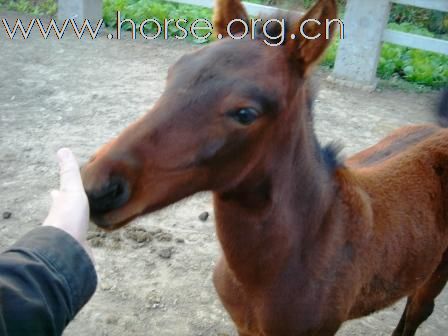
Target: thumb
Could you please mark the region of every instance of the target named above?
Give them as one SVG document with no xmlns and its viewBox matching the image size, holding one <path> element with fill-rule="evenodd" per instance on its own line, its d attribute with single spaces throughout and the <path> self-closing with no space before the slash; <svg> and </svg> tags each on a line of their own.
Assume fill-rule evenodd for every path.
<svg viewBox="0 0 448 336">
<path fill-rule="evenodd" d="M 71 151 L 67 148 L 62 148 L 57 152 L 60 170 L 60 191 L 64 191 L 68 192 L 75 191 L 79 191 L 84 192 L 84 190 L 80 174 L 79 167 L 75 157 Z"/>
</svg>

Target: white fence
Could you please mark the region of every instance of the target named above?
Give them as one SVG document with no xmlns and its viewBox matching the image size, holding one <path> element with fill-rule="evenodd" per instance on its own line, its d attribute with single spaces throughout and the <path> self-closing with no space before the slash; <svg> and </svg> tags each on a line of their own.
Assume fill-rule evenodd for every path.
<svg viewBox="0 0 448 336">
<path fill-rule="evenodd" d="M 344 22 L 346 35 L 345 39 L 341 41 L 336 60 L 333 76 L 336 80 L 349 84 L 355 83 L 368 89 L 372 89 L 376 87 L 377 80 L 376 75 L 379 59 L 383 42 L 389 42 L 404 46 L 436 52 L 448 55 L 448 41 L 441 40 L 392 30 L 386 28 L 390 13 L 391 3 L 395 3 L 448 12 L 448 0 L 348 0 Z"/>
<path fill-rule="evenodd" d="M 414 48 L 446 54 L 448 55 L 448 41 L 441 40 L 407 33 L 395 31 L 390 29 L 385 29 L 383 36 L 383 41 Z M 393 3 L 406 5 L 448 12 L 448 0 L 392 0 Z"/>
</svg>

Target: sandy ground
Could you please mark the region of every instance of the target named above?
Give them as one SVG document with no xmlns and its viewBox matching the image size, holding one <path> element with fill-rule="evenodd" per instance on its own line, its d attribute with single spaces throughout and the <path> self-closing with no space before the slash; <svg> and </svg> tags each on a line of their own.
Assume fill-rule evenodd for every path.
<svg viewBox="0 0 448 336">
<path fill-rule="evenodd" d="M 83 163 L 99 146 L 117 133 L 151 106 L 162 91 L 168 66 L 182 55 L 199 46 L 174 41 L 110 41 L 104 36 L 94 41 L 85 39 L 80 41 L 68 36 L 61 40 L 44 40 L 35 32 L 29 40 L 9 40 L 0 28 L 0 213 L 7 211 L 13 213 L 10 219 L 0 219 L 0 250 L 43 221 L 49 205 L 49 190 L 56 187 L 58 182 L 54 153 L 61 146 L 70 146 Z M 100 280 L 96 294 L 65 332 L 65 336 L 90 335 L 162 335 L 235 335 L 231 322 L 218 301 L 211 282 L 212 269 L 220 252 L 214 232 L 213 213 L 209 194 L 201 194 L 134 222 L 131 226 L 113 234 L 90 233 Z M 321 81 L 316 114 L 318 135 L 323 142 L 338 140 L 345 144 L 345 153 L 350 154 L 372 144 L 393 129 L 402 125 L 430 120 L 435 94 L 417 94 L 386 90 L 370 94 L 340 87 Z M 360 320 L 347 323 L 337 335 L 389 335 L 397 323 L 403 307 L 401 302 L 394 307 Z M 437 299 L 435 312 L 419 330 L 418 335 L 448 335 L 448 290 Z M 204 223 L 197 218 L 205 210 L 212 214 Z M 4 13 L 1 17 L 16 18 L 16 13 Z"/>
</svg>

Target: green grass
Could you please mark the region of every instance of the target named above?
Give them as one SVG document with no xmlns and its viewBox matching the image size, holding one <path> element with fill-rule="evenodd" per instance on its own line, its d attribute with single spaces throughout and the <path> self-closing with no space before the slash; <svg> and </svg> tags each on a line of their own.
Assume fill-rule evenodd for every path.
<svg viewBox="0 0 448 336">
<path fill-rule="evenodd" d="M 13 11 L 24 12 L 36 15 L 54 15 L 57 10 L 57 5 L 55 0 L 0 0 L 0 8 L 2 7 Z"/>
<path fill-rule="evenodd" d="M 385 43 L 382 49 L 378 70 L 378 76 L 382 79 L 398 83 L 405 81 L 422 87 L 437 88 L 448 86 L 448 56 L 440 54 Z M 120 10 L 122 19 L 130 18 L 137 23 L 149 18 L 153 18 L 161 22 L 166 18 L 176 19 L 180 18 L 187 19 L 190 23 L 199 18 L 211 20 L 212 10 L 204 8 L 174 3 L 161 0 L 104 0 L 103 14 L 106 25 L 114 28 L 116 24 L 116 12 Z M 56 0 L 0 0 L 0 6 L 13 10 L 27 12 L 39 15 L 46 14 L 55 14 L 56 8 Z M 436 34 L 418 24 L 412 24 L 405 21 L 399 24 L 390 22 L 389 28 L 400 31 L 413 33 L 425 36 L 441 38 L 448 40 L 448 35 Z M 322 61 L 322 65 L 330 68 L 334 66 L 339 41 L 337 39 L 329 48 Z M 174 25 L 169 25 L 167 34 L 172 37 L 181 33 Z M 188 40 L 198 43 L 209 42 L 213 39 L 203 40 L 196 40 L 189 34 Z M 156 26 L 146 25 L 147 34 L 156 32 Z M 258 3 L 265 3 L 267 0 L 249 0 Z M 130 29 L 130 25 L 124 24 L 123 29 Z M 310 3 L 312 1 L 304 1 Z"/>
</svg>

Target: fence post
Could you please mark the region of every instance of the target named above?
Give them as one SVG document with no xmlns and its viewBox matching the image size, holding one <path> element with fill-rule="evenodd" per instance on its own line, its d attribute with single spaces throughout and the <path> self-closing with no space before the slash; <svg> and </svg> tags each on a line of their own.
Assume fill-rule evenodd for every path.
<svg viewBox="0 0 448 336">
<path fill-rule="evenodd" d="M 389 0 L 348 0 L 346 10 L 344 22 L 345 28 L 345 38 L 340 43 L 333 73 L 331 77 L 336 81 L 373 90 L 377 84 L 377 80 L 376 75 L 382 44 L 383 33 L 386 27 L 389 17 L 391 5 Z"/>
<path fill-rule="evenodd" d="M 102 0 L 58 0 L 58 10 L 57 17 L 59 21 L 63 21 L 71 18 L 75 18 L 77 23 L 81 23 L 87 18 L 92 24 L 96 24 L 98 20 L 102 19 Z"/>
</svg>

